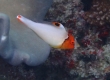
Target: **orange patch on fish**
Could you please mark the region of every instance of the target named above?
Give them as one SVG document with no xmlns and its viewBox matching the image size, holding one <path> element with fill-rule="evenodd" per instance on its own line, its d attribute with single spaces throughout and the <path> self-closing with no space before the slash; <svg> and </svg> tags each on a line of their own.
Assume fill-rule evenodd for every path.
<svg viewBox="0 0 110 80">
<path fill-rule="evenodd" d="M 61 46 L 60 45 L 60 49 L 74 49 L 75 45 L 75 39 L 71 33 L 68 33 L 68 38 L 66 39 L 65 40 Z"/>
</svg>

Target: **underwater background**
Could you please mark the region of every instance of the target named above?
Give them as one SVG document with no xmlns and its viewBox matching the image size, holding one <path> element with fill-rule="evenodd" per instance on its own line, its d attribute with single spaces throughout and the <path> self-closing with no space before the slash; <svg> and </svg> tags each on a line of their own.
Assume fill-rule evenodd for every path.
<svg viewBox="0 0 110 80">
<path fill-rule="evenodd" d="M 12 41 L 15 45 L 16 49 L 14 53 L 16 52 L 20 54 L 28 54 L 34 59 L 32 59 L 28 61 L 24 61 L 24 63 L 22 63 L 23 61 L 14 61 L 17 59 L 12 58 L 8 64 L 7 59 L 3 59 L 3 57 L 0 58 L 0 80 L 110 80 L 110 27 L 110 0 L 11 0 L 3 1 L 5 0 L 0 0 L 0 13 L 3 13 L 8 15 L 10 19 L 10 33 L 9 35 Z M 16 20 L 16 15 L 20 14 L 24 15 L 30 19 L 34 21 L 39 21 L 44 19 L 46 21 L 57 21 L 62 23 L 65 27 L 68 30 L 73 34 L 80 45 L 81 46 L 77 49 L 73 50 L 63 50 L 51 48 L 51 50 L 50 51 L 50 46 L 37 37 L 36 36 L 33 31 L 32 31 L 21 24 Z M 40 52 L 50 53 L 48 57 L 45 62 L 39 65 L 35 66 L 34 67 L 33 65 L 37 65 L 34 63 L 38 63 L 36 59 L 29 54 L 37 52 L 35 51 Z M 32 66 L 27 66 L 31 64 Z M 39 43 L 40 44 L 35 44 L 35 43 Z M 17 65 L 18 66 L 13 66 L 13 65 Z M 13 55 L 10 56 L 13 57 Z M 2 53 L 1 51 L 0 54 Z"/>
</svg>

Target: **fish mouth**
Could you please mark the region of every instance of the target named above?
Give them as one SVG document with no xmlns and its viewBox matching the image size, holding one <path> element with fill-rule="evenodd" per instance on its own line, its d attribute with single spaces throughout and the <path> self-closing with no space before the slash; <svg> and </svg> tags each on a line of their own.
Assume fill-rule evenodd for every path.
<svg viewBox="0 0 110 80">
<path fill-rule="evenodd" d="M 17 19 L 20 19 L 21 17 L 21 15 L 17 15 Z"/>
<path fill-rule="evenodd" d="M 17 17 L 16 17 L 18 21 L 21 21 L 19 22 L 23 23 L 21 19 L 23 17 L 21 15 L 17 15 Z"/>
</svg>

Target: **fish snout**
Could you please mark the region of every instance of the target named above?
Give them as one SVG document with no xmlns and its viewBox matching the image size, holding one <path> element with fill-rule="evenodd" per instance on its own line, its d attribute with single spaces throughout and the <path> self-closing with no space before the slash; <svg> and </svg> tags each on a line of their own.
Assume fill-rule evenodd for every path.
<svg viewBox="0 0 110 80">
<path fill-rule="evenodd" d="M 22 16 L 21 15 L 17 15 L 17 17 L 16 17 L 18 21 L 20 21 L 22 24 Z"/>
<path fill-rule="evenodd" d="M 21 17 L 21 15 L 17 15 L 17 19 L 20 19 Z"/>
</svg>

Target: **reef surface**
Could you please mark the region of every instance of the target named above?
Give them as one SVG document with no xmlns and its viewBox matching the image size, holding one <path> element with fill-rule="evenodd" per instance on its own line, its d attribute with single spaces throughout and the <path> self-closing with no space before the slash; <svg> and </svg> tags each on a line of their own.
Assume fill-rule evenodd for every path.
<svg viewBox="0 0 110 80">
<path fill-rule="evenodd" d="M 57 50 L 53 49 L 51 52 L 51 54 L 48 61 L 48 65 L 53 65 L 57 67 L 57 68 L 61 67 L 65 73 L 66 76 L 62 78 L 57 75 L 58 80 L 100 80 L 109 80 L 110 70 L 109 58 L 110 38 L 110 33 L 109 12 L 109 7 L 110 1 L 108 0 L 67 0 L 66 2 L 63 0 L 54 0 L 54 3 L 47 14 L 45 20 L 54 21 L 58 21 L 64 24 L 64 25 L 75 37 L 79 43 L 80 44 L 80 48 L 77 49 L 72 51 L 73 50 L 62 50 Z M 53 71 L 51 74 L 54 73 Z M 62 75 L 64 75 L 63 72 Z"/>
</svg>

